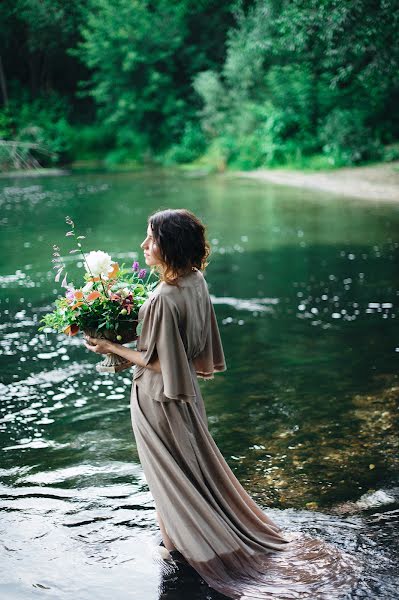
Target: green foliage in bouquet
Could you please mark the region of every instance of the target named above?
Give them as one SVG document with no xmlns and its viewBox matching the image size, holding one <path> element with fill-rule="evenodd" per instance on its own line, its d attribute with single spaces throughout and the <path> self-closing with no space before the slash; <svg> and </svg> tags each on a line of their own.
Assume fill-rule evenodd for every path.
<svg viewBox="0 0 399 600">
<path fill-rule="evenodd" d="M 138 311 L 158 282 L 158 280 L 150 281 L 153 271 L 148 274 L 146 269 L 141 269 L 137 261 L 129 268 L 112 261 L 111 256 L 103 251 L 92 251 L 87 254 L 83 251 L 82 244 L 86 236 L 76 235 L 74 223 L 70 217 L 66 217 L 66 222 L 72 229 L 65 234 L 75 238 L 77 248 L 70 250 L 70 254 L 81 253 L 86 271 L 84 278 L 84 285 L 77 287 L 68 280 L 68 274 L 58 246 L 54 245 L 53 261 L 56 272 L 55 281 L 59 282 L 62 272 L 64 276 L 61 286 L 67 289 L 65 295 L 55 300 L 55 309 L 42 318 L 39 332 L 48 328 L 74 337 L 80 330 L 115 341 L 122 342 L 132 341 L 139 333 L 137 327 Z"/>
</svg>

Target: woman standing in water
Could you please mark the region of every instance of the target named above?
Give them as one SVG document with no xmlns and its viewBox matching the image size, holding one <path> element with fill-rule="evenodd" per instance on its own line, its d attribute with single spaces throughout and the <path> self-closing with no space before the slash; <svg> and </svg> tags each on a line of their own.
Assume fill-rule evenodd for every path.
<svg viewBox="0 0 399 600">
<path fill-rule="evenodd" d="M 293 544 L 245 491 L 229 467 L 208 430 L 206 411 L 198 382 L 198 377 L 208 379 L 227 368 L 214 311 L 203 274 L 209 252 L 204 226 L 196 216 L 184 209 L 158 211 L 149 218 L 146 237 L 141 245 L 147 265 L 159 270 L 161 281 L 151 296 L 140 309 L 141 330 L 136 351 L 102 339 L 87 338 L 86 348 L 98 353 L 113 352 L 128 359 L 135 364 L 131 397 L 132 424 L 140 460 L 157 509 L 157 516 L 165 547 L 174 556 L 181 554 L 211 587 L 231 598 L 272 598 L 297 597 L 284 595 L 289 577 L 297 592 L 301 570 L 295 567 L 290 550 Z M 302 570 L 310 555 L 332 562 L 338 557 L 316 540 L 309 540 L 300 547 Z M 315 576 L 314 566 L 302 573 L 308 585 Z M 279 554 L 287 558 L 284 564 L 270 559 Z"/>
</svg>

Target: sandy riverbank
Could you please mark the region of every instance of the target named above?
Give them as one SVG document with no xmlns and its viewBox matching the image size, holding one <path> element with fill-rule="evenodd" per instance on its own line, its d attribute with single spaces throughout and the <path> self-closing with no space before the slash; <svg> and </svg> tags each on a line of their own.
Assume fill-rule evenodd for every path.
<svg viewBox="0 0 399 600">
<path fill-rule="evenodd" d="M 264 181 L 286 186 L 316 189 L 337 194 L 343 196 L 368 199 L 378 201 L 399 201 L 399 161 L 370 166 L 343 168 L 330 171 L 307 172 L 279 169 L 262 169 L 251 171 L 240 171 L 235 173 L 236 176 Z"/>
</svg>

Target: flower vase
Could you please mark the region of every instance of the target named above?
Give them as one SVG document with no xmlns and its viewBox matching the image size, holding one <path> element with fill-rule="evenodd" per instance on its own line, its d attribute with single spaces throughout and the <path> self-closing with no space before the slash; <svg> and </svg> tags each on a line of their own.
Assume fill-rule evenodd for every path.
<svg viewBox="0 0 399 600">
<path fill-rule="evenodd" d="M 137 339 L 136 329 L 138 321 L 129 322 L 129 327 L 124 329 L 121 328 L 117 333 L 115 330 L 109 330 L 85 329 L 84 333 L 92 338 L 107 339 L 112 342 L 122 344 L 132 342 Z M 130 368 L 134 363 L 123 357 L 114 353 L 107 353 L 100 362 L 96 364 L 96 369 L 98 372 L 115 373 Z M 121 336 L 121 340 L 116 339 L 117 334 Z"/>
</svg>

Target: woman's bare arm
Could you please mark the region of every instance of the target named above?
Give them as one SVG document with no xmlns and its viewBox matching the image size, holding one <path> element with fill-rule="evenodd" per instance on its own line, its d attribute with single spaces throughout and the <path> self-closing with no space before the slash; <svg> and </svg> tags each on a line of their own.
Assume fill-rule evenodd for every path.
<svg viewBox="0 0 399 600">
<path fill-rule="evenodd" d="M 151 370 L 160 373 L 161 371 L 159 359 L 157 358 L 153 361 L 151 363 L 145 364 L 141 352 L 110 341 L 105 339 L 91 337 L 86 335 L 85 338 L 89 343 L 85 343 L 86 348 L 96 353 L 103 354 L 113 353 L 118 355 L 137 365 Z"/>
<path fill-rule="evenodd" d="M 161 372 L 160 363 L 157 357 L 152 363 L 145 364 L 141 352 L 124 346 L 123 345 L 110 342 L 111 350 L 109 351 L 126 359 L 135 364 L 149 369 L 159 373 Z"/>
</svg>

